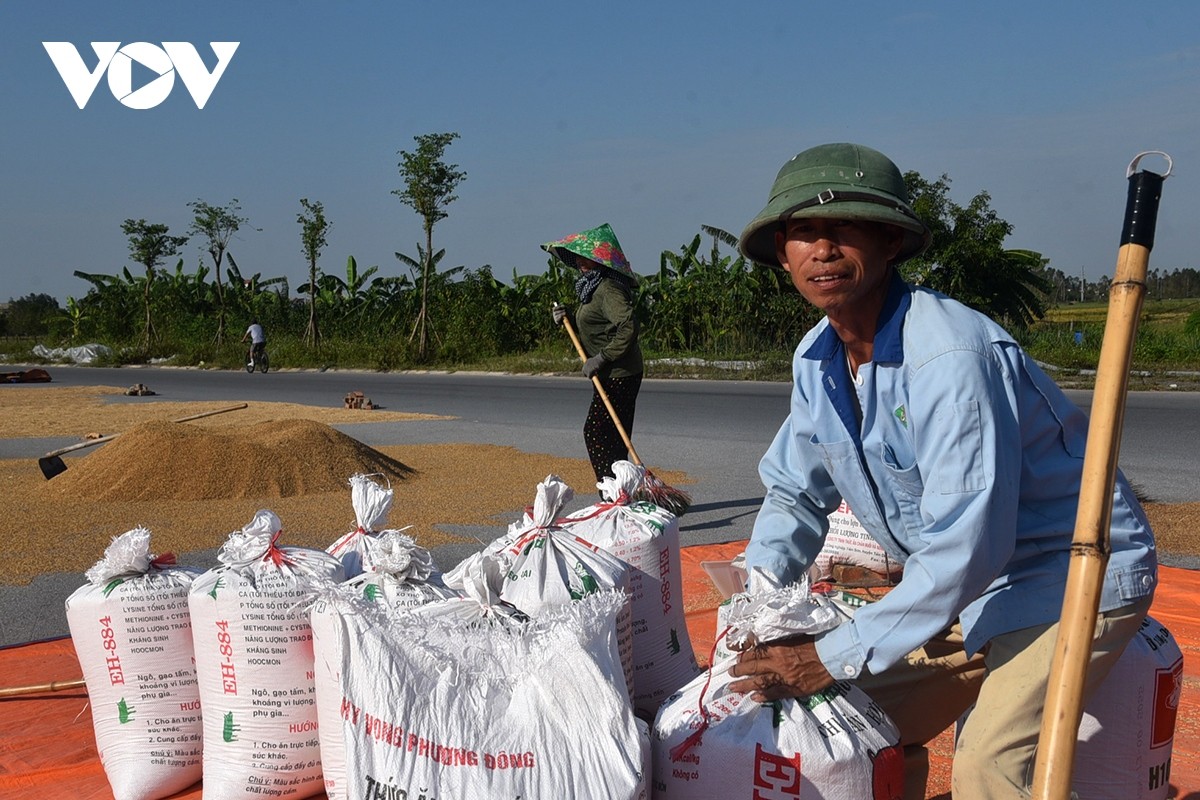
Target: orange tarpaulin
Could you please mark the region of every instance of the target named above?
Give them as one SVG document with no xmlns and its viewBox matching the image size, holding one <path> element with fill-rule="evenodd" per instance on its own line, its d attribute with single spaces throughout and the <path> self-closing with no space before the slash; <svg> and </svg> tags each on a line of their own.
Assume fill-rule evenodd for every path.
<svg viewBox="0 0 1200 800">
<path fill-rule="evenodd" d="M 11 800 L 67 796 L 79 800 L 112 800 L 112 795 L 97 754 L 86 692 L 80 688 L 65 691 L 0 698 L 0 798 Z M 1197 688 L 1200 667 L 1200 623 L 1196 599 L 1200 594 L 1200 572 L 1164 567 L 1151 614 L 1173 633 L 1184 655 L 1184 685 L 1177 718 L 1171 775 L 1172 797 L 1188 798 L 1200 793 L 1200 693 Z M 745 541 L 724 544 L 682 548 L 683 591 L 689 633 L 699 661 L 706 665 L 715 634 L 716 608 L 722 598 L 700 566 L 702 561 L 728 560 L 744 549 Z M 82 674 L 70 639 L 66 638 L 0 649 L 0 688 L 23 687 L 77 679 Z M 948 733 L 933 742 L 928 798 L 948 799 L 951 744 Z M 200 784 L 172 796 L 177 800 L 202 800 Z"/>
</svg>

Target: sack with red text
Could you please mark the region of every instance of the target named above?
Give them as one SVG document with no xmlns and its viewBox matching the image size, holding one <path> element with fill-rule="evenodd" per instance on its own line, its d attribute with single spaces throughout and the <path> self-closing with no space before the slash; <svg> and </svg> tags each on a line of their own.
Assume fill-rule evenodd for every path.
<svg viewBox="0 0 1200 800">
<path fill-rule="evenodd" d="M 367 613 L 341 613 L 343 644 L 343 735 L 346 745 L 350 797 L 511 798 L 570 798 L 574 800 L 626 800 L 644 795 L 644 746 L 624 687 L 614 619 L 627 602 L 621 592 L 594 592 L 575 602 L 543 609 L 537 618 L 515 628 L 507 624 L 466 626 L 425 616 L 425 606 L 410 612 L 411 621 L 388 625 L 373 622 Z"/>
<path fill-rule="evenodd" d="M 409 537 L 395 530 L 386 530 L 363 541 L 362 555 L 368 570 L 335 587 L 338 593 L 376 605 L 387 614 L 457 597 L 456 593 L 444 586 L 434 568 L 431 554 Z M 337 624 L 330 603 L 320 599 L 311 607 L 310 622 L 312 627 L 315 670 L 315 692 L 324 789 L 330 800 L 346 799 L 345 748 L 341 735 L 341 638 L 333 627 Z"/>
<path fill-rule="evenodd" d="M 1169 796 L 1170 784 L 1169 778 L 1176 719 L 1183 682 L 1183 655 L 1175 639 L 1165 627 L 1148 616 L 1106 678 L 1086 705 L 1079 728 L 1072 788 L 1081 797 L 1091 800 L 1164 800 Z"/>
<path fill-rule="evenodd" d="M 312 634 L 308 616 L 300 607 L 311 595 L 343 580 L 342 564 L 334 557 L 317 549 L 278 546 L 282 526 L 274 512 L 260 510 L 249 525 L 229 536 L 218 557 L 222 565 L 196 578 L 189 595 L 197 673 L 204 710 L 203 778 L 205 798 L 240 797 L 259 795 L 277 798 L 304 798 L 322 791 Z"/>
<path fill-rule="evenodd" d="M 698 676 L 660 708 L 652 734 L 655 798 L 707 800 L 718 797 L 785 797 L 800 800 L 902 800 L 904 761 L 898 731 L 882 709 L 852 682 L 838 682 L 811 697 L 760 704 L 728 687 L 738 679 L 728 674 L 737 656 L 713 663 L 706 675 Z M 802 633 L 817 633 L 833 627 L 844 617 L 823 598 L 811 594 L 806 580 L 784 588 L 756 590 L 756 573 L 752 571 L 750 596 L 735 596 L 729 610 L 729 628 L 724 632 L 737 648 L 751 633 L 761 643 Z"/>
<path fill-rule="evenodd" d="M 632 626 L 632 657 L 635 689 L 634 703 L 636 711 L 651 717 L 665 699 L 699 673 L 686 625 L 683 603 L 678 517 L 657 505 L 630 499 L 644 480 L 645 468 L 627 461 L 617 461 L 612 464 L 614 475 L 596 484 L 604 501 L 558 520 L 564 529 L 597 546 L 629 565 Z"/>
<path fill-rule="evenodd" d="M 444 575 L 447 586 L 463 594 L 466 583 L 486 583 L 501 600 L 535 618 L 544 610 L 579 600 L 597 591 L 618 590 L 628 597 L 631 567 L 592 543 L 555 523 L 564 504 L 573 497 L 573 490 L 553 474 L 538 485 L 528 527 L 509 532 Z M 618 640 L 628 689 L 632 693 L 634 688 L 631 610 L 627 599 L 626 606 L 616 619 Z"/>
<path fill-rule="evenodd" d="M 188 591 L 198 571 L 176 566 L 173 554 L 153 555 L 149 552 L 150 531 L 138 527 L 114 539 L 100 560 L 86 572 L 87 583 L 72 593 L 66 602 L 66 617 L 91 704 L 97 749 L 116 800 L 152 800 L 169 796 L 196 783 L 201 778 L 202 728 L 199 691 L 193 656 Z"/>
<path fill-rule="evenodd" d="M 356 474 L 349 479 L 351 490 L 351 502 L 356 518 L 356 528 L 341 537 L 327 548 L 327 552 L 336 557 L 342 562 L 347 579 L 355 577 L 364 571 L 364 557 L 367 553 L 370 541 L 380 533 L 387 529 L 387 518 L 394 500 L 394 490 L 380 485 L 372 480 L 370 475 Z M 399 531 L 409 530 L 409 525 Z"/>
<path fill-rule="evenodd" d="M 888 555 L 884 549 L 866 530 L 844 501 L 828 516 L 829 530 L 821 550 L 816 557 L 809 573 L 811 580 L 832 580 L 839 583 L 849 583 L 865 585 L 885 585 L 897 581 L 903 570 L 902 562 Z"/>
</svg>

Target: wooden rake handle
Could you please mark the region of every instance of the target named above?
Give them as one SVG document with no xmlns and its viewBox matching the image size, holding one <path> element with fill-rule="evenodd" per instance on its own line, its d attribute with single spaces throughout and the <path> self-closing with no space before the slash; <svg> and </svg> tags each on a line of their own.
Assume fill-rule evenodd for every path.
<svg viewBox="0 0 1200 800">
<path fill-rule="evenodd" d="M 51 451 L 43 457 L 48 458 L 111 441 L 122 434 L 117 433 Z M 242 403 L 237 405 L 231 406 L 170 420 L 171 422 L 178 423 L 186 422 L 231 411 L 247 408 L 248 403 Z"/>
<path fill-rule="evenodd" d="M 594 375 L 590 378 L 596 390 L 603 402 L 611 418 L 630 454 L 634 464 L 639 466 L 643 465 L 635 450 L 630 437 L 620 420 L 598 376 Z M 569 316 L 564 316 L 562 323 L 571 339 L 582 362 L 586 362 L 588 357 L 571 323 Z"/>
</svg>

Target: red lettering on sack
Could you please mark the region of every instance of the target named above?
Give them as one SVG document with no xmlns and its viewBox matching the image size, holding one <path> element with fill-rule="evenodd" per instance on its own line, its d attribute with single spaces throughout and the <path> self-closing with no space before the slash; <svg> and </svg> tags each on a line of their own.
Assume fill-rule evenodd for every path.
<svg viewBox="0 0 1200 800">
<path fill-rule="evenodd" d="M 756 742 L 754 767 L 752 800 L 796 800 L 800 799 L 801 776 L 801 760 L 799 752 L 790 758 L 782 755 L 771 753 L 763 749 L 762 744 Z"/>
<path fill-rule="evenodd" d="M 105 662 L 108 672 L 111 686 L 124 685 L 123 672 L 119 656 L 115 652 L 117 644 L 111 622 L 111 616 L 106 616 L 99 619 L 101 626 L 102 648 L 115 654 L 105 657 Z"/>
<path fill-rule="evenodd" d="M 1168 668 L 1156 670 L 1154 702 L 1151 728 L 1152 732 L 1150 747 L 1155 748 L 1170 745 L 1173 739 L 1183 680 L 1183 663 L 1181 658 Z"/>
<path fill-rule="evenodd" d="M 870 754 L 872 765 L 872 800 L 903 800 L 904 780 L 904 761 L 903 750 L 899 744 Z"/>
<path fill-rule="evenodd" d="M 496 754 L 488 753 L 483 753 L 483 761 L 485 768 L 493 770 L 502 770 L 522 768 L 533 768 L 535 764 L 535 758 L 531 750 L 523 753 L 515 753 L 501 752 Z"/>
</svg>

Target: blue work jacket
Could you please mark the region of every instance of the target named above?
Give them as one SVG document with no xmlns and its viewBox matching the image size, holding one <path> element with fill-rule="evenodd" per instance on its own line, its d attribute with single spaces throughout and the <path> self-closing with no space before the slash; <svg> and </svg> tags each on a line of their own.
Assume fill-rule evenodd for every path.
<svg viewBox="0 0 1200 800">
<path fill-rule="evenodd" d="M 793 360 L 794 387 L 788 416 L 759 465 L 766 493 L 746 553 L 747 567 L 761 567 L 786 582 L 797 580 L 818 554 L 828 530 L 827 516 L 844 498 L 864 527 L 904 569 L 902 581 L 889 594 L 817 640 L 817 653 L 834 678 L 854 678 L 866 670 L 877 675 L 960 618 L 968 654 L 974 654 L 998 634 L 1057 620 L 1061 611 L 1081 481 L 1088 420 L 999 325 L 955 300 L 894 278 L 877 326 L 872 362 L 859 366 L 857 380 L 850 376 L 844 347 L 825 319 L 800 342 Z M 1152 594 L 1157 578 L 1155 544 L 1146 517 L 1125 478 L 1118 473 L 1113 498 L 1111 551 L 1099 609 L 1106 612 Z"/>
</svg>

